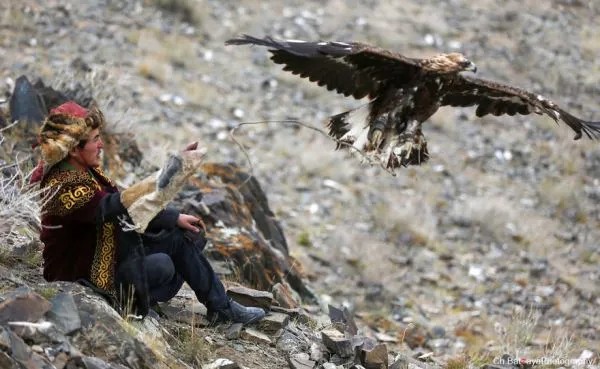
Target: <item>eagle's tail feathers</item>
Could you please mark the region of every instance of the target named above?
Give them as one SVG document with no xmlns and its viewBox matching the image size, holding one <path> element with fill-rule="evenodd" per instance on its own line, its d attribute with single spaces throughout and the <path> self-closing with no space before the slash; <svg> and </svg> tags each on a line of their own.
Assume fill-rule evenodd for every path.
<svg viewBox="0 0 600 369">
<path fill-rule="evenodd" d="M 352 145 L 357 149 L 362 151 L 368 137 L 369 128 L 368 123 L 369 108 L 367 104 L 358 108 L 335 115 L 331 116 L 327 124 L 330 136 L 338 140 L 337 149 L 343 148 L 348 145 Z"/>
</svg>

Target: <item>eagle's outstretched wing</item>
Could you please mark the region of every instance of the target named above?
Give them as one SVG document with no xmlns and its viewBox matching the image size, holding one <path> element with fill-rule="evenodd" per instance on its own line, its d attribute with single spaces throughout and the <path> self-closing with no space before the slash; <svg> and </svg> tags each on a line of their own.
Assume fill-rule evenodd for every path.
<svg viewBox="0 0 600 369">
<path fill-rule="evenodd" d="M 574 116 L 564 110 L 551 101 L 540 95 L 534 94 L 519 88 L 469 76 L 458 75 L 448 86 L 440 105 L 459 106 L 465 107 L 477 105 L 476 114 L 479 118 L 490 113 L 497 116 L 506 114 L 511 115 L 519 114 L 526 115 L 531 113 L 546 114 L 557 122 L 561 120 L 577 133 L 574 139 L 579 139 L 584 132 L 588 138 L 600 139 L 600 122 L 585 121 Z"/>
<path fill-rule="evenodd" d="M 276 63 L 285 65 L 283 69 L 332 90 L 344 95 L 360 99 L 366 96 L 374 98 L 382 91 L 381 86 L 392 84 L 399 88 L 416 78 L 421 70 L 418 59 L 407 58 L 383 49 L 360 43 L 326 42 L 308 42 L 292 40 L 276 40 L 270 37 L 258 38 L 246 34 L 240 37 L 227 40 L 225 45 L 242 45 L 247 44 L 265 46 L 269 48 L 272 55 L 271 59 Z"/>
</svg>

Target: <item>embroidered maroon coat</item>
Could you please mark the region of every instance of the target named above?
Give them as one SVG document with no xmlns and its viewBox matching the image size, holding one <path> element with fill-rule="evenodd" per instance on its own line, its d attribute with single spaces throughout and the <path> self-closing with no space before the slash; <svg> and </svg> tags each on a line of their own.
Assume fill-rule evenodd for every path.
<svg viewBox="0 0 600 369">
<path fill-rule="evenodd" d="M 49 281 L 77 281 L 85 283 L 90 282 L 96 290 L 109 298 L 114 305 L 126 299 L 118 297 L 118 292 L 126 291 L 131 284 L 135 289 L 135 303 L 140 314 L 145 315 L 148 303 L 146 275 L 143 262 L 144 252 L 140 235 L 134 231 L 123 231 L 119 219 L 132 223 L 122 203 L 118 190 L 114 184 L 100 169 L 91 168 L 86 172 L 75 170 L 62 163 L 54 166 L 44 177 L 41 182 L 41 188 L 47 188 L 51 195 L 49 201 L 43 206 L 41 239 L 44 244 L 43 256 L 44 262 L 44 278 Z M 175 228 L 179 212 L 173 209 L 159 213 L 148 228 Z M 123 280 L 115 281 L 117 274 Z M 117 287 L 117 282 L 126 285 Z"/>
<path fill-rule="evenodd" d="M 44 267 L 44 278 L 49 281 L 61 280 L 66 281 L 88 280 L 101 289 L 109 291 L 114 289 L 114 269 L 116 261 L 116 219 L 118 215 L 127 214 L 120 202 L 118 191 L 113 182 L 98 169 L 91 169 L 86 172 L 71 169 L 59 164 L 54 166 L 42 181 L 41 186 L 48 189 L 51 196 L 43 209 L 41 239 L 45 246 L 43 251 Z M 106 219 L 98 219 L 99 215 Z"/>
</svg>

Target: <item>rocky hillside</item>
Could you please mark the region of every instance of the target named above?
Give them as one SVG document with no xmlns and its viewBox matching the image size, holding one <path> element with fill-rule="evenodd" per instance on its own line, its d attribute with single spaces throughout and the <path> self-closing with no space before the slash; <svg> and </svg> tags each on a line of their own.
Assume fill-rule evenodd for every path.
<svg viewBox="0 0 600 369">
<path fill-rule="evenodd" d="M 99 1 L 9 0 L 0 3 L 0 91 L 5 111 L 17 77 L 41 78 L 53 87 L 86 90 L 98 99 L 111 123 L 110 130 L 132 133 L 144 154 L 140 165 L 114 174 L 124 186 L 135 181 L 143 171 L 189 141 L 197 138 L 207 147 L 211 162 L 233 162 L 257 178 L 286 237 L 288 253 L 321 304 L 306 308 L 318 319 L 329 304 L 346 307 L 353 314 L 360 332 L 386 344 L 390 353 L 411 352 L 441 363 L 483 365 L 504 353 L 533 360 L 545 358 L 558 366 L 575 366 L 577 357 L 596 361 L 600 352 L 600 143 L 588 140 L 572 141 L 572 131 L 543 117 L 475 117 L 473 109 L 442 109 L 424 126 L 432 159 L 424 166 L 398 170 L 395 176 L 334 150 L 335 144 L 318 131 L 288 123 L 247 123 L 293 119 L 321 129 L 327 116 L 363 104 L 334 94 L 280 70 L 261 48 L 225 47 L 222 42 L 241 33 L 313 40 L 365 41 L 419 58 L 443 51 L 461 51 L 477 64 L 480 76 L 526 88 L 548 97 L 578 117 L 600 121 L 599 5 L 596 0 L 506 1 L 500 6 L 491 0 L 405 1 L 283 1 L 279 2 L 190 0 Z M 265 362 L 286 363 L 280 351 L 258 350 L 251 362 L 242 362 L 249 350 L 237 362 L 247 367 L 263 367 Z M 13 142 L 3 140 L 0 161 L 14 162 Z M 28 279 L 37 282 L 36 270 L 21 266 Z M 225 347 L 235 353 L 235 343 L 207 347 Z"/>
</svg>

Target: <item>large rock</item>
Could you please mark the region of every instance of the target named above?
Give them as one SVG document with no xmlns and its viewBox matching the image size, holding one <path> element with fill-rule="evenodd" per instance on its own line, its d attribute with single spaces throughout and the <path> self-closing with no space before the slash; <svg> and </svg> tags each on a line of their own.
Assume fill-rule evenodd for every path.
<svg viewBox="0 0 600 369">
<path fill-rule="evenodd" d="M 313 295 L 303 282 L 300 272 L 288 254 L 287 243 L 281 227 L 270 208 L 265 194 L 257 180 L 234 164 L 207 163 L 203 165 L 201 174 L 191 179 L 188 186 L 182 191 L 174 202 L 184 212 L 201 216 L 208 227 L 206 235 L 209 241 L 206 251 L 211 259 L 232 262 L 240 283 L 251 286 L 256 289 L 269 291 L 278 283 L 287 284 L 305 299 L 314 299 Z"/>
<path fill-rule="evenodd" d="M 35 322 L 44 316 L 44 315 L 52 306 L 52 304 L 39 295 L 27 288 L 20 288 L 5 295 L 3 300 L 0 304 L 0 324 L 5 324 L 11 322 Z"/>
<path fill-rule="evenodd" d="M 74 283 L 55 282 L 39 285 L 33 289 L 19 288 L 0 294 L 0 301 L 2 301 L 0 328 L 0 368 L 20 368 L 78 367 L 95 368 L 136 368 L 189 369 L 187 365 L 173 356 L 167 349 L 169 345 L 162 337 L 153 334 L 153 349 L 138 338 L 148 329 L 143 325 L 125 321 L 101 298 L 85 287 Z M 52 333 L 54 329 L 64 330 L 71 334 L 67 336 Z M 0 277 L 0 285 L 6 285 L 7 280 Z M 40 294 L 52 299 L 52 304 Z M 36 335 L 28 330 L 37 330 Z"/>
</svg>

